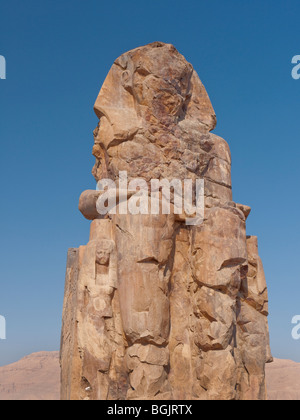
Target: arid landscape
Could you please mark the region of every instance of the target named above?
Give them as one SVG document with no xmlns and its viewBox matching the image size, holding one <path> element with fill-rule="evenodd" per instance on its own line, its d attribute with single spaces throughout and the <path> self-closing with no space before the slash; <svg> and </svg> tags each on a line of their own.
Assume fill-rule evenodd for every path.
<svg viewBox="0 0 300 420">
<path fill-rule="evenodd" d="M 300 400 L 300 364 L 289 360 L 274 359 L 273 363 L 268 365 L 266 370 L 267 378 L 268 400 Z"/>
<path fill-rule="evenodd" d="M 39 352 L 27 356 L 15 363 L 0 368 L 0 400 L 59 400 L 59 395 L 60 370 L 59 368 L 59 352 Z M 292 361 L 275 359 L 274 363 L 267 365 L 267 376 L 268 400 L 300 400 L 300 364 Z"/>
<path fill-rule="evenodd" d="M 17 362 L 0 368 L 0 400 L 58 400 L 60 394 L 59 389 L 60 379 L 59 356 L 59 352 L 40 352 L 29 355 Z"/>
</svg>

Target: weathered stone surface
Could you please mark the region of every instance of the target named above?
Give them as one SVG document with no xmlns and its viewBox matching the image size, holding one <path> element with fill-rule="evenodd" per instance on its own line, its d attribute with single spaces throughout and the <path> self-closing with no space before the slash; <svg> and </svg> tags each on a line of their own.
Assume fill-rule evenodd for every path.
<svg viewBox="0 0 300 420">
<path fill-rule="evenodd" d="M 246 237 L 246 220 L 250 212 L 250 207 L 232 202 L 230 150 L 225 140 L 211 133 L 216 124 L 215 114 L 205 89 L 194 69 L 171 44 L 153 43 L 124 54 L 115 61 L 103 85 L 95 105 L 95 111 L 100 121 L 95 131 L 93 153 L 96 158 L 93 173 L 97 181 L 108 178 L 117 183 L 116 215 L 100 216 L 96 207 L 100 191 L 86 191 L 81 195 L 79 209 L 87 219 L 92 220 L 90 241 L 86 246 L 69 252 L 64 306 L 61 355 L 62 377 L 62 399 L 265 399 L 265 363 L 271 360 L 267 323 L 268 299 L 265 279 L 255 237 Z M 152 179 L 205 180 L 205 209 L 204 222 L 198 226 L 186 226 L 185 215 L 165 214 L 122 214 L 121 207 L 130 197 L 123 191 L 119 171 L 127 171 L 128 181 L 139 177 L 149 184 Z"/>
</svg>

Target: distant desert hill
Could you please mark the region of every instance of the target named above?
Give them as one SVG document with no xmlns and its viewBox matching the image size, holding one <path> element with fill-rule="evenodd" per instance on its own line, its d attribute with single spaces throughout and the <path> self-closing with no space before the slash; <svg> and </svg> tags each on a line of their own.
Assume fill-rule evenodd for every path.
<svg viewBox="0 0 300 420">
<path fill-rule="evenodd" d="M 300 364 L 289 360 L 274 359 L 273 363 L 266 366 L 267 387 L 268 391 L 268 396 L 270 400 L 300 400 Z"/>
<path fill-rule="evenodd" d="M 59 356 L 59 352 L 40 352 L 29 355 L 17 362 L 0 368 L 0 400 L 59 400 L 60 377 Z"/>
<path fill-rule="evenodd" d="M 59 352 L 41 352 L 29 355 L 17 362 L 0 368 L 0 400 L 59 400 L 59 395 L 60 371 L 59 364 Z M 292 361 L 275 359 L 274 363 L 266 365 L 268 396 L 270 400 L 300 400 L 300 364 Z"/>
</svg>

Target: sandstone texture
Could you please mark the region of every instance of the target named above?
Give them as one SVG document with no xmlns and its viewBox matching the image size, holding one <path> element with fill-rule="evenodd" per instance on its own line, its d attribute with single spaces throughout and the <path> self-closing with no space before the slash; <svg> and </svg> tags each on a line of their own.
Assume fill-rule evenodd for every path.
<svg viewBox="0 0 300 420">
<path fill-rule="evenodd" d="M 38 352 L 25 357 L 19 361 L 6 366 L 0 367 L 0 400 L 58 400 L 60 393 L 60 369 L 58 360 L 59 356 L 59 352 Z"/>
<path fill-rule="evenodd" d="M 80 198 L 79 209 L 91 223 L 90 241 L 86 246 L 69 250 L 64 301 L 61 354 L 62 381 L 60 398 L 75 400 L 159 399 L 170 400 L 198 399 L 205 400 L 262 400 L 266 398 L 265 364 L 272 360 L 269 344 L 267 288 L 262 263 L 258 254 L 257 238 L 246 236 L 246 221 L 251 208 L 233 201 L 231 179 L 231 159 L 229 147 L 225 140 L 210 132 L 216 127 L 216 116 L 206 91 L 195 70 L 172 45 L 157 42 L 125 53 L 115 61 L 101 89 L 94 108 L 100 122 L 94 133 L 93 154 L 97 160 L 92 172 L 97 182 L 107 177 L 118 185 L 117 213 L 101 216 L 95 207 L 100 191 L 87 190 Z M 152 179 L 167 180 L 204 179 L 204 222 L 195 226 L 188 226 L 184 214 L 122 214 L 121 206 L 130 199 L 121 186 L 120 171 L 127 171 L 128 181 L 141 178 L 148 186 Z M 171 209 L 175 201 L 174 193 L 171 197 Z"/>
</svg>

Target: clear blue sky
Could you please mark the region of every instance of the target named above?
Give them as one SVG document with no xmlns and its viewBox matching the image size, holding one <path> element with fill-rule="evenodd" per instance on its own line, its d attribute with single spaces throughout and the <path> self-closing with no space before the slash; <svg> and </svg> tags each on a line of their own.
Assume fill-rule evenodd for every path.
<svg viewBox="0 0 300 420">
<path fill-rule="evenodd" d="M 92 107 L 104 79 L 115 58 L 129 49 L 155 41 L 171 42 L 192 63 L 206 87 L 218 117 L 217 134 L 225 138 L 230 145 L 233 159 L 232 176 L 235 201 L 250 205 L 253 209 L 248 221 L 248 233 L 257 235 L 269 287 L 271 344 L 274 356 L 300 361 L 300 342 L 291 339 L 291 318 L 300 313 L 299 239 L 300 120 L 300 81 L 291 79 L 292 57 L 300 52 L 299 26 L 300 0 L 186 0 L 121 1 L 81 0 L 11 0 L 0 4 L 0 54 L 7 59 L 7 80 L 0 80 L 0 180 L 1 186 L 0 229 L 1 234 L 0 249 L 0 314 L 7 318 L 7 341 L 0 341 L 0 365 L 6 364 L 34 351 L 59 349 L 65 266 L 68 247 L 76 247 L 88 241 L 89 225 L 76 209 L 81 191 L 95 186 L 91 171 L 94 161 L 91 153 L 93 142 L 92 132 L 98 122 Z"/>
</svg>

